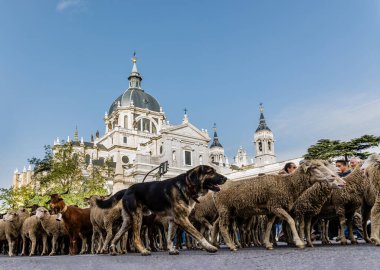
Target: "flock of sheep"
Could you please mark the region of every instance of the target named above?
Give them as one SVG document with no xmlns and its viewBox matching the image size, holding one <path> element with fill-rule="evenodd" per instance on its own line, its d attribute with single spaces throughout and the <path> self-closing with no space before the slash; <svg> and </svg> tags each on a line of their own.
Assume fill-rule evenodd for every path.
<svg viewBox="0 0 380 270">
<path fill-rule="evenodd" d="M 212 245 L 219 246 L 224 243 L 233 251 L 240 247 L 261 246 L 271 250 L 276 242 L 273 231 L 273 226 L 276 222 L 283 221 L 289 244 L 293 244 L 300 248 L 314 246 L 311 237 L 312 226 L 317 222 L 323 222 L 322 244 L 329 244 L 328 231 L 329 220 L 339 219 L 339 238 L 342 245 L 348 244 L 344 231 L 348 225 L 348 239 L 352 245 L 358 243 L 353 233 L 353 225 L 354 215 L 360 212 L 362 219 L 363 239 L 368 243 L 380 244 L 380 155 L 372 155 L 364 163 L 357 166 L 352 173 L 342 179 L 337 176 L 334 166 L 323 161 L 306 161 L 298 167 L 296 171 L 287 175 L 265 175 L 239 181 L 227 181 L 218 193 L 211 192 L 200 198 L 189 218 L 193 224 Z M 35 207 L 30 214 L 26 208 L 8 212 L 0 221 L 0 246 L 3 253 L 8 252 L 9 256 L 20 255 L 46 255 L 67 254 L 68 246 L 68 232 L 64 222 L 58 215 L 51 213 L 44 207 Z M 111 209 L 99 209 L 95 202 L 99 196 L 94 195 L 87 199 L 90 207 L 89 221 L 92 225 L 90 234 L 80 233 L 81 241 L 77 242 L 81 253 L 109 253 L 113 255 L 134 251 L 133 241 L 127 235 L 115 235 L 122 223 L 122 207 L 121 202 Z M 166 217 L 152 214 L 144 217 L 141 233 L 146 247 L 152 251 L 167 250 L 168 241 L 175 241 L 178 249 L 185 242 L 187 248 L 200 248 L 198 244 L 179 228 L 174 239 L 167 239 L 168 221 Z M 371 220 L 371 237 L 367 232 L 367 223 Z"/>
</svg>

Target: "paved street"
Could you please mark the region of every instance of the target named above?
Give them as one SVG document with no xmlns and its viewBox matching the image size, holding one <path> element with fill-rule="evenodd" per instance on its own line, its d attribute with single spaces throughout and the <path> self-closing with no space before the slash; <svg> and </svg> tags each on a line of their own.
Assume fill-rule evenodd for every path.
<svg viewBox="0 0 380 270">
<path fill-rule="evenodd" d="M 193 250 L 183 250 L 179 256 L 170 256 L 165 252 L 152 253 L 154 255 L 148 257 L 144 257 L 137 254 L 130 254 L 113 257 L 106 255 L 62 256 L 52 257 L 21 257 L 9 258 L 5 256 L 0 256 L 0 269 L 8 270 L 29 269 L 47 269 L 51 270 L 66 269 L 71 270 L 114 269 L 142 270 L 157 269 L 231 269 L 235 270 L 242 269 L 290 269 L 294 270 L 301 269 L 317 269 L 321 270 L 326 269 L 380 269 L 380 247 L 366 244 L 360 244 L 356 246 L 342 246 L 335 244 L 331 246 L 322 246 L 318 245 L 314 248 L 307 248 L 303 250 L 299 250 L 294 248 L 283 246 L 278 247 L 272 251 L 268 251 L 262 248 L 256 248 L 242 249 L 235 253 L 223 248 L 215 254 L 209 254 L 203 251 Z"/>
</svg>

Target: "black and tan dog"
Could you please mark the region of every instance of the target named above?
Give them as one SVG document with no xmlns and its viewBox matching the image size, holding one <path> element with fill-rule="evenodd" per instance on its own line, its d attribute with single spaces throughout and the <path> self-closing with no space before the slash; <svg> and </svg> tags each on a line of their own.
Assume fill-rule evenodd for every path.
<svg viewBox="0 0 380 270">
<path fill-rule="evenodd" d="M 219 186 L 225 183 L 227 178 L 222 175 L 217 173 L 211 166 L 201 165 L 173 178 L 156 182 L 148 182 L 135 184 L 129 188 L 118 192 L 106 200 L 97 200 L 96 203 L 101 208 L 110 208 L 115 205 L 121 200 L 123 205 L 123 223 L 121 228 L 112 241 L 111 246 L 111 254 L 115 254 L 115 245 L 120 238 L 129 228 L 132 224 L 134 243 L 136 249 L 143 255 L 148 255 L 151 253 L 143 246 L 140 235 L 143 214 L 155 213 L 162 216 L 169 217 L 169 227 L 167 239 L 170 254 L 178 254 L 172 243 L 173 234 L 177 225 L 181 227 L 188 233 L 194 237 L 208 252 L 216 252 L 217 248 L 208 243 L 206 239 L 198 232 L 190 222 L 188 218 L 192 209 L 200 196 L 204 195 L 210 190 L 217 192 L 220 190 Z"/>
</svg>

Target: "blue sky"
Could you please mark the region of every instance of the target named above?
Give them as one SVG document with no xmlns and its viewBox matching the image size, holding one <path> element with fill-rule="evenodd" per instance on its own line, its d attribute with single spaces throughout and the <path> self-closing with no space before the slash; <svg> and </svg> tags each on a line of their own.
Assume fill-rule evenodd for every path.
<svg viewBox="0 0 380 270">
<path fill-rule="evenodd" d="M 98 129 L 104 133 L 103 116 L 115 98 L 127 88 L 127 78 L 132 66 L 130 59 L 135 50 L 137 54 L 139 69 L 143 77 L 143 88 L 158 99 L 171 123 L 180 123 L 183 117 L 183 109 L 187 107 L 190 121 L 199 128 L 207 128 L 211 134 L 213 123 L 217 123 L 219 137 L 231 161 L 239 146 L 244 146 L 252 156 L 254 152 L 252 138 L 259 119 L 258 104 L 264 102 L 266 120 L 275 135 L 277 158 L 282 160 L 303 155 L 309 146 L 322 138 L 346 140 L 366 134 L 380 135 L 380 0 L 262 1 L 153 0 L 97 1 L 76 0 L 36 1 L 0 1 L 0 187 L 9 187 L 14 168 L 22 169 L 31 156 L 43 157 L 43 145 L 50 144 L 58 136 L 62 139 L 72 136 L 77 124 L 80 135 L 87 139 Z"/>
</svg>

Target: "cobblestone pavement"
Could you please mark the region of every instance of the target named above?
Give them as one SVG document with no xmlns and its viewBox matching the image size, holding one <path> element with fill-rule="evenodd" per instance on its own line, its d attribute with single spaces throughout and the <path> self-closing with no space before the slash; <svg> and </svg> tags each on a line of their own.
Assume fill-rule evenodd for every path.
<svg viewBox="0 0 380 270">
<path fill-rule="evenodd" d="M 281 246 L 269 251 L 259 247 L 243 249 L 233 253 L 226 248 L 222 248 L 216 254 L 210 254 L 204 251 L 196 250 L 182 250 L 178 256 L 169 256 L 167 252 L 160 252 L 154 253 L 150 256 L 144 257 L 138 254 L 127 254 L 114 257 L 107 255 L 95 255 L 43 257 L 16 257 L 12 258 L 2 255 L 0 257 L 0 269 L 9 270 L 28 269 L 26 270 L 39 269 L 46 269 L 53 270 L 66 269 L 71 270 L 114 269 L 138 270 L 161 269 L 205 269 L 209 270 L 218 269 L 231 269 L 235 270 L 242 269 L 290 269 L 294 270 L 301 269 L 316 269 L 320 270 L 327 269 L 380 269 L 380 247 L 376 247 L 372 245 L 361 243 L 362 244 L 351 246 L 340 246 L 338 243 L 331 246 L 324 246 L 318 245 L 314 248 L 306 248 L 302 250 L 291 247 Z"/>
</svg>

